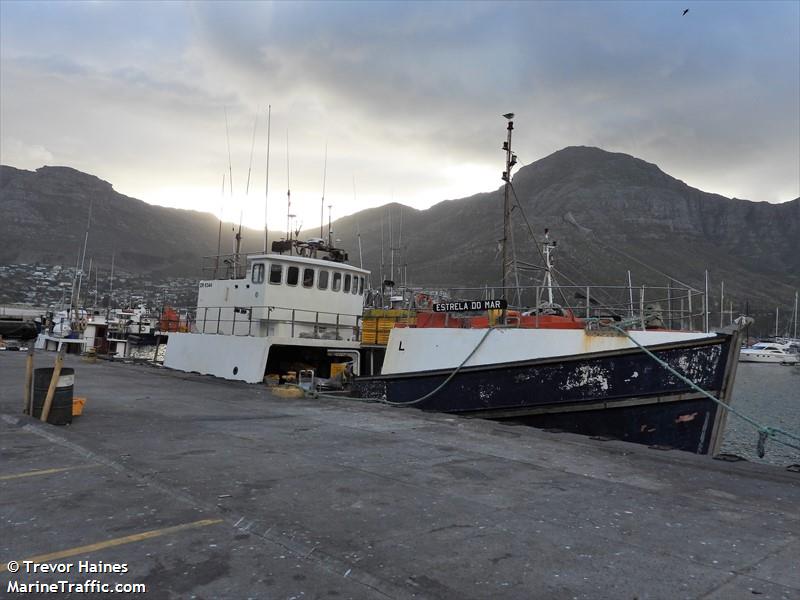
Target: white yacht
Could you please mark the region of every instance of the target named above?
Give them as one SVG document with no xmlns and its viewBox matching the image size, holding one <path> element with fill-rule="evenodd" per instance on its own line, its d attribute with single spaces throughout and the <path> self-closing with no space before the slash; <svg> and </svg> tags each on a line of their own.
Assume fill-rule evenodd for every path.
<svg viewBox="0 0 800 600">
<path fill-rule="evenodd" d="M 783 344 L 772 342 L 759 342 L 748 348 L 740 350 L 740 362 L 772 363 L 793 365 L 800 363 L 800 355 L 791 352 L 790 348 L 791 344 Z"/>
</svg>

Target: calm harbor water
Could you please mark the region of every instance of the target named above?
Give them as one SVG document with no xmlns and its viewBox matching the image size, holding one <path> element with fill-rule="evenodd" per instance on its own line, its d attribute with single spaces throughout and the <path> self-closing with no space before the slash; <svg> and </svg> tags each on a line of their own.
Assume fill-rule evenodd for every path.
<svg viewBox="0 0 800 600">
<path fill-rule="evenodd" d="M 760 423 L 800 435 L 800 366 L 790 366 L 750 363 L 739 363 L 734 389 L 732 405 L 738 410 Z M 757 434 L 754 427 L 733 414 L 729 414 L 723 440 L 722 452 L 739 455 L 749 461 L 780 465 L 800 464 L 800 452 L 771 440 L 766 442 L 766 453 L 763 459 L 759 459 L 756 453 Z M 786 440 L 796 445 L 796 441 Z"/>
</svg>

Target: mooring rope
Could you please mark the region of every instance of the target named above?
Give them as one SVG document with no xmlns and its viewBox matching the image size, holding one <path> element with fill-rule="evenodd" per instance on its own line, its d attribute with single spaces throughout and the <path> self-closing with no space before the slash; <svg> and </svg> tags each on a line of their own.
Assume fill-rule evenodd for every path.
<svg viewBox="0 0 800 600">
<path fill-rule="evenodd" d="M 373 401 L 393 406 L 410 406 L 418 404 L 432 397 L 439 392 L 456 376 L 482 345 L 492 331 L 499 327 L 489 327 L 476 345 L 463 361 L 457 366 L 441 384 L 423 396 L 413 400 L 405 402 L 397 402 L 391 401 L 385 398 L 371 397 L 360 398 L 363 400 Z M 314 397 L 331 398 L 340 398 L 342 397 L 329 394 L 313 393 Z"/>
<path fill-rule="evenodd" d="M 758 431 L 757 452 L 759 457 L 763 458 L 765 451 L 765 443 L 767 438 L 771 438 L 777 442 L 793 449 L 800 451 L 800 445 L 796 445 L 781 439 L 775 436 L 781 435 L 796 441 L 800 443 L 800 436 L 776 427 L 765 425 L 759 422 L 717 398 L 680 373 L 637 341 L 624 329 L 616 325 L 609 326 L 622 333 L 631 341 L 661 366 L 680 379 L 685 383 L 711 400 L 724 409 L 729 411 L 754 427 Z"/>
</svg>

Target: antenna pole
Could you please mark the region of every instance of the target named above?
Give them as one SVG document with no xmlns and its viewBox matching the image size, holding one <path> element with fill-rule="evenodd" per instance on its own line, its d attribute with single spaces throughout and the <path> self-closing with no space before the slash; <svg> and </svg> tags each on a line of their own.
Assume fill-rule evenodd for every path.
<svg viewBox="0 0 800 600">
<path fill-rule="evenodd" d="M 232 169 L 232 165 L 230 145 L 230 141 L 228 120 L 227 111 L 227 107 L 224 107 L 225 112 L 226 132 L 227 147 L 228 151 L 229 165 L 229 186 L 231 195 L 231 199 L 233 199 Z"/>
<path fill-rule="evenodd" d="M 219 263 L 221 250 L 221 244 L 222 222 L 224 206 L 224 194 L 225 174 L 223 173 L 222 183 L 221 198 L 221 205 L 219 218 L 218 235 L 218 242 L 216 260 L 215 259 L 214 277 L 216 280 L 219 267 Z"/>
<path fill-rule="evenodd" d="M 703 302 L 704 316 L 704 330 L 707 334 L 709 331 L 709 316 L 710 312 L 709 299 L 709 282 L 708 271 L 706 268 L 705 273 L 705 289 Z"/>
<path fill-rule="evenodd" d="M 403 205 L 401 204 L 399 208 L 399 220 L 398 243 L 398 278 L 401 279 L 401 286 L 404 288 L 407 284 L 405 280 L 405 272 L 402 268 L 404 258 L 402 242 L 403 222 Z"/>
<path fill-rule="evenodd" d="M 325 199 L 326 181 L 327 163 L 328 147 L 326 141 L 325 148 L 325 155 L 323 177 L 322 195 L 321 204 L 321 211 L 320 234 L 320 238 L 323 238 L 324 216 L 324 207 Z"/>
<path fill-rule="evenodd" d="M 328 204 L 329 212 L 329 216 L 328 239 L 328 246 L 329 248 L 333 248 L 333 234 L 331 216 L 332 208 L 332 204 Z"/>
<path fill-rule="evenodd" d="M 389 210 L 389 225 L 390 233 L 389 231 L 390 259 L 390 280 L 394 283 L 394 251 L 395 251 L 393 239 L 393 229 L 392 210 L 392 206 L 390 203 Z"/>
<path fill-rule="evenodd" d="M 225 107 L 226 136 L 229 162 L 229 185 L 231 193 L 231 197 L 233 197 L 232 172 L 232 166 L 230 145 L 230 141 L 228 121 L 227 112 L 227 108 Z"/>
<path fill-rule="evenodd" d="M 270 139 L 271 135 L 271 105 L 268 105 L 268 130 L 267 143 L 266 166 L 265 204 L 264 214 L 265 216 L 265 226 L 264 253 L 266 254 L 268 250 L 268 225 L 267 218 L 268 200 L 269 178 Z"/>
<path fill-rule="evenodd" d="M 234 267 L 234 278 L 238 278 L 240 255 L 242 236 L 243 204 L 240 204 L 240 217 L 238 229 L 235 238 Z M 258 121 L 258 113 L 256 113 L 251 144 L 251 150 L 246 183 L 245 203 L 249 195 L 249 187 L 251 176 L 256 134 Z"/>
<path fill-rule="evenodd" d="M 290 222 L 291 206 L 290 183 L 289 152 L 289 133 L 287 127 L 286 136 L 286 149 L 287 171 L 287 241 L 291 241 L 291 226 Z M 289 254 L 292 254 L 291 243 L 289 249 Z"/>
<path fill-rule="evenodd" d="M 363 268 L 363 263 L 362 244 L 361 240 L 359 220 L 356 213 L 356 220 L 357 236 L 359 252 L 360 268 L 364 269 Z M 353 174 L 353 186 L 354 204 L 357 204 L 356 187 L 355 177 Z"/>
</svg>

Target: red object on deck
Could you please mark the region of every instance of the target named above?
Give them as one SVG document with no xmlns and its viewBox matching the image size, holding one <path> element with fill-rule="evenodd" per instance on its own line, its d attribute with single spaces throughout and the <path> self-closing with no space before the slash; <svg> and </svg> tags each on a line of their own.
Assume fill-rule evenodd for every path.
<svg viewBox="0 0 800 600">
<path fill-rule="evenodd" d="M 507 325 L 521 328 L 558 329 L 584 329 L 584 320 L 574 317 L 568 310 L 566 315 L 521 315 L 519 311 L 507 311 Z M 416 312 L 416 328 L 455 328 L 478 329 L 490 327 L 490 317 L 485 314 L 478 316 L 456 316 L 441 312 Z"/>
</svg>

